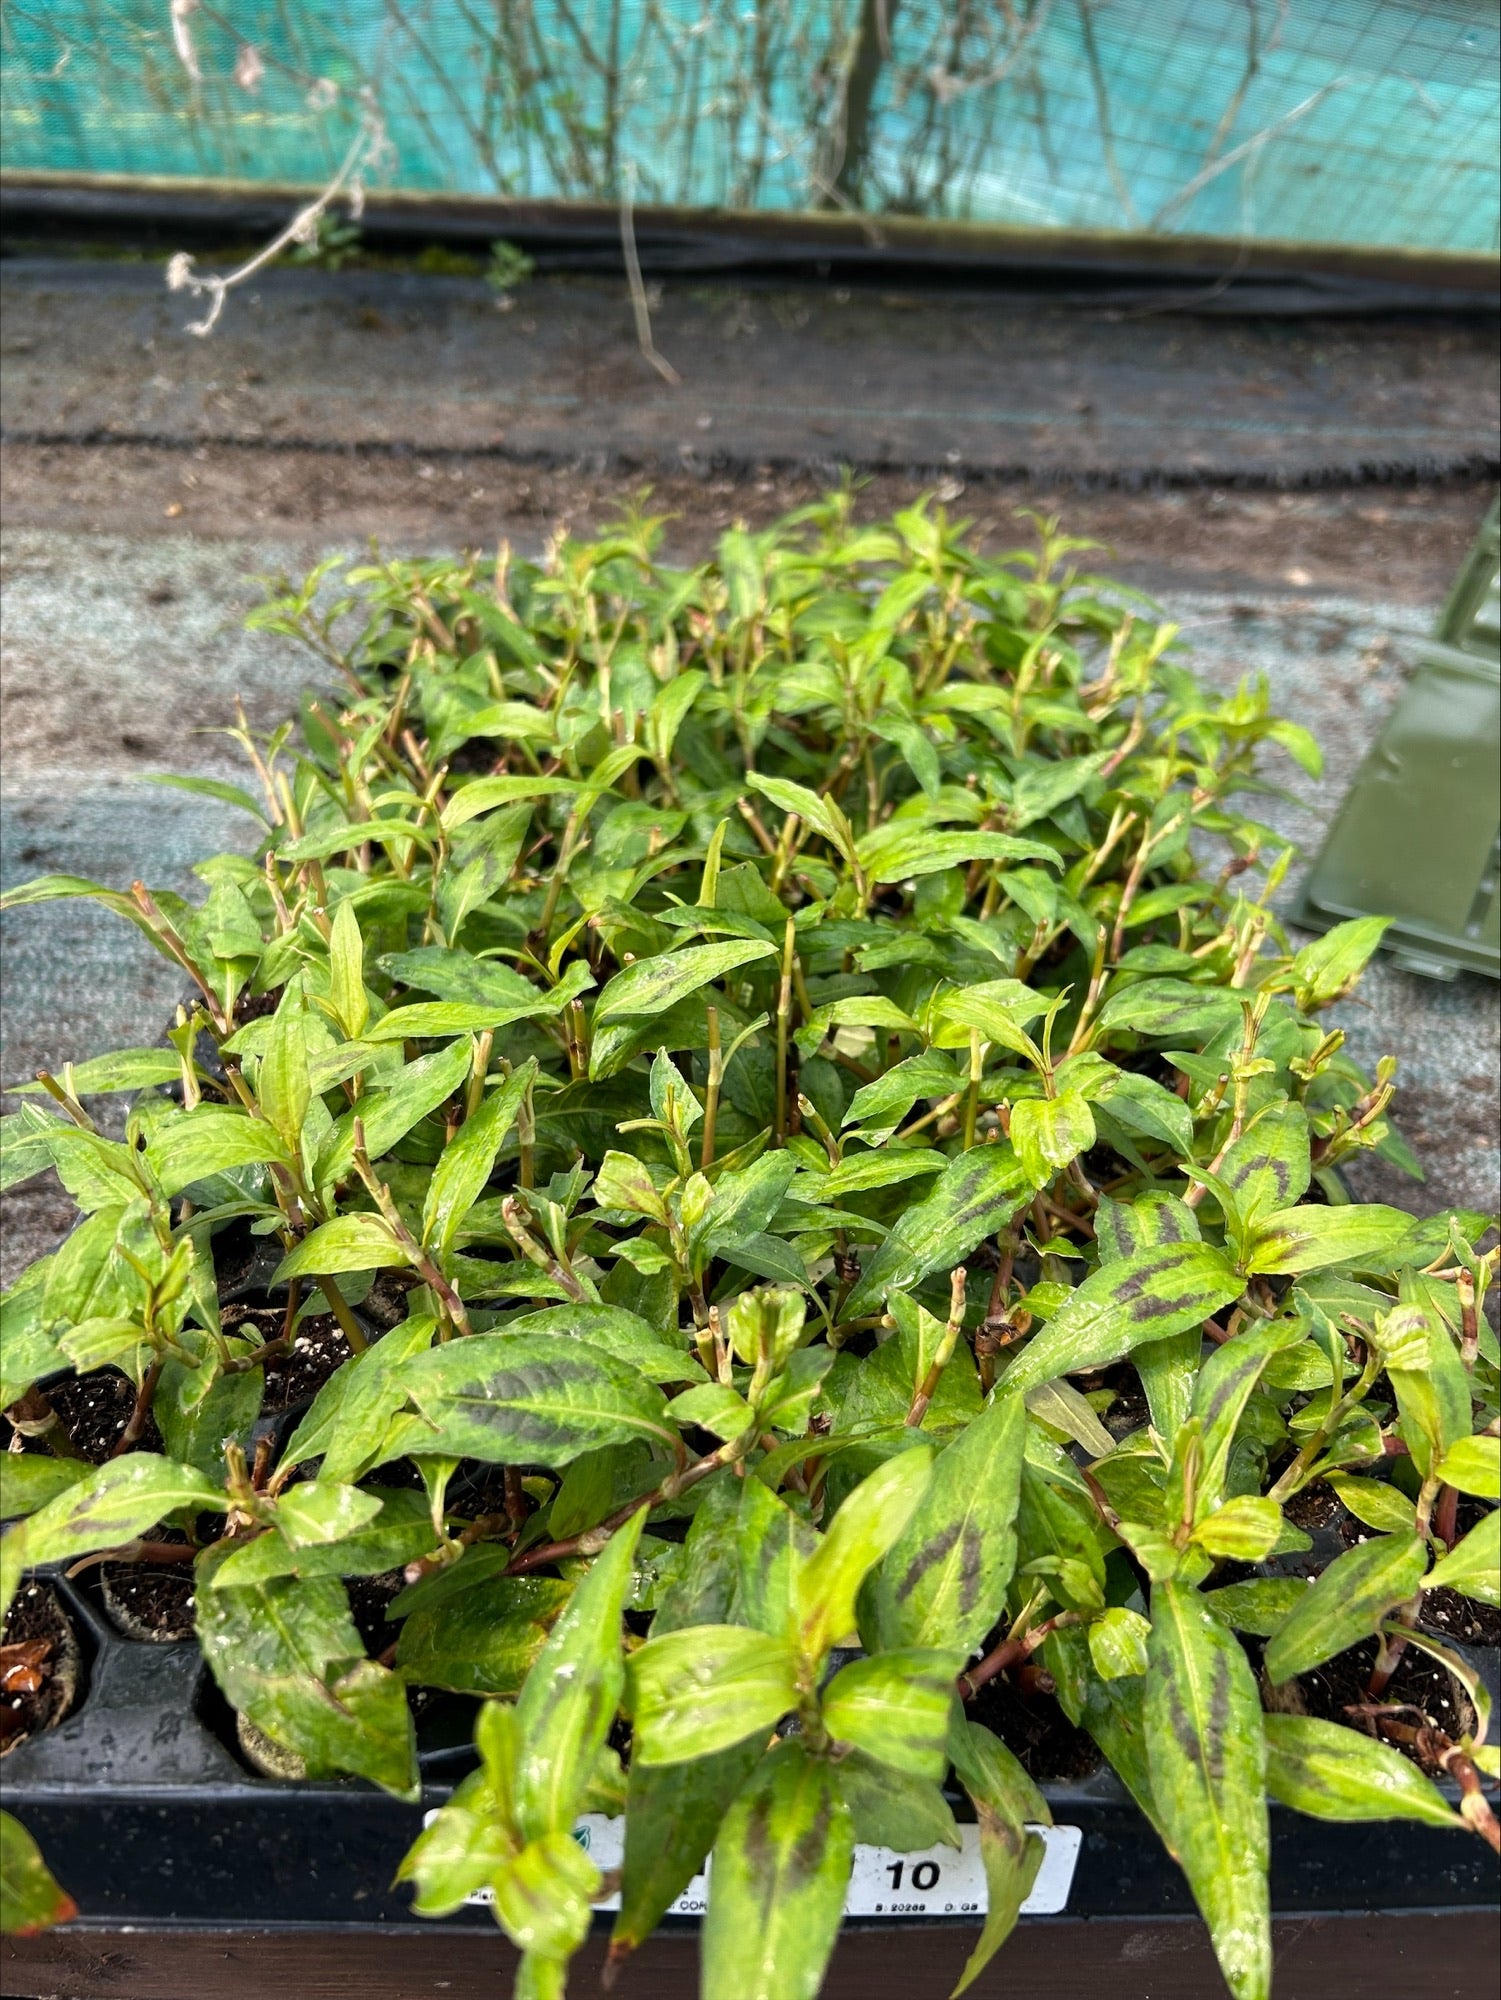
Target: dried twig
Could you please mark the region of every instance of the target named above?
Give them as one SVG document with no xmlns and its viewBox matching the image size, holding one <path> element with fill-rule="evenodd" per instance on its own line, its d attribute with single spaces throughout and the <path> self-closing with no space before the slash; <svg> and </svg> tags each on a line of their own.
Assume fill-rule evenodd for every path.
<svg viewBox="0 0 1501 2000">
<path fill-rule="evenodd" d="M 643 356 L 662 378 L 672 386 L 680 386 L 681 376 L 656 348 L 653 337 L 648 302 L 642 278 L 634 231 L 629 175 L 620 196 L 620 226 L 622 249 L 631 297 L 639 348 Z"/>
<path fill-rule="evenodd" d="M 358 131 L 330 182 L 316 199 L 299 210 L 285 228 L 251 258 L 225 276 L 199 276 L 193 269 L 193 258 L 185 252 L 174 255 L 167 266 L 167 287 L 210 299 L 209 309 L 201 320 L 190 322 L 185 331 L 205 338 L 217 324 L 229 292 L 263 270 L 292 245 L 313 241 L 321 218 L 340 196 L 348 196 L 351 217 L 357 217 L 363 210 L 363 188 L 359 174 L 385 151 L 387 143 L 384 122 L 370 93 L 362 91 L 363 113 Z"/>
</svg>

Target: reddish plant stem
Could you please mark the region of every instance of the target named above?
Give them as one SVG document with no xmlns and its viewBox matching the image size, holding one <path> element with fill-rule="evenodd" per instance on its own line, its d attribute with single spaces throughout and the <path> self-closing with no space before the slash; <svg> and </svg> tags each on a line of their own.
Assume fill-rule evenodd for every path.
<svg viewBox="0 0 1501 2000">
<path fill-rule="evenodd" d="M 137 1443 L 144 1432 L 150 1413 L 152 1400 L 163 1369 L 164 1362 L 159 1358 L 146 1369 L 136 1396 L 130 1417 L 109 1455 L 111 1459 L 121 1456 Z"/>
<path fill-rule="evenodd" d="M 1081 1613 L 1063 1610 L 1022 1634 L 1002 1641 L 976 1664 L 957 1676 L 956 1686 L 961 1700 L 970 1701 L 982 1686 L 1003 1672 L 1026 1661 L 1055 1630 L 1081 1623 Z"/>
</svg>

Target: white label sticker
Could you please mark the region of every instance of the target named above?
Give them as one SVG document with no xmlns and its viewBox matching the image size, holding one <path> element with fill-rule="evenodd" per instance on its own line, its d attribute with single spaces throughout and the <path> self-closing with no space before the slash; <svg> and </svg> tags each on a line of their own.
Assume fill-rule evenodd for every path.
<svg viewBox="0 0 1501 2000">
<path fill-rule="evenodd" d="M 987 1886 L 981 1857 L 978 1826 L 959 1825 L 960 1849 L 943 1846 L 907 1853 L 857 1843 L 844 1912 L 852 1916 L 911 1917 L 982 1916 L 988 1912 Z M 1083 1836 L 1079 1827 L 1066 1826 L 1032 1827 L 1044 1842 L 1044 1856 L 1031 1891 L 1020 1908 L 1023 1915 L 1056 1915 L 1066 1908 Z M 603 1873 L 623 1865 L 624 1819 L 586 1813 L 575 1825 L 575 1838 Z M 702 1917 L 708 1905 L 708 1870 L 706 1865 L 668 1909 L 670 1916 Z M 493 1902 L 493 1892 L 483 1888 L 465 1900 L 481 1908 Z M 595 1907 L 606 1912 L 619 1908 L 619 1893 L 600 1898 Z"/>
</svg>

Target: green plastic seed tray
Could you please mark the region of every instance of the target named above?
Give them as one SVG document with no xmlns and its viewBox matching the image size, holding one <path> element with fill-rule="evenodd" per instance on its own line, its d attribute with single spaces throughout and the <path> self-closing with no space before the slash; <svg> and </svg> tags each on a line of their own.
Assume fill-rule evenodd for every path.
<svg viewBox="0 0 1501 2000">
<path fill-rule="evenodd" d="M 1465 969 L 1501 978 L 1501 905 L 1496 894 L 1501 861 L 1501 601 L 1498 595 L 1498 510 L 1494 503 L 1412 679 L 1364 763 L 1307 878 L 1293 921 L 1320 931 L 1349 917 L 1380 914 L 1393 920 L 1385 942 L 1398 964 L 1428 976 L 1449 980 Z"/>
</svg>

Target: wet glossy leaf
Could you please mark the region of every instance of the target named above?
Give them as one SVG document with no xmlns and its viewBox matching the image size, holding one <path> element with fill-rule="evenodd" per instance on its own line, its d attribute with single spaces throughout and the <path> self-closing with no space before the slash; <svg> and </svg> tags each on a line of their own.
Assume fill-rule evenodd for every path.
<svg viewBox="0 0 1501 2000">
<path fill-rule="evenodd" d="M 418 1415 L 397 1421 L 386 1446 L 387 1458 L 415 1450 L 472 1457 L 491 1463 L 519 1463 L 561 1467 L 583 1452 L 640 1437 L 670 1445 L 674 1439 L 660 1391 L 598 1347 L 539 1334 L 480 1334 L 430 1349 L 412 1360 L 403 1384 Z"/>
<path fill-rule="evenodd" d="M 349 1772 L 365 1777 L 401 1797 L 415 1801 L 418 1791 L 415 1739 L 402 1679 L 367 1658 L 341 1583 L 333 1579 L 305 1581 L 281 1577 L 255 1586 L 199 1590 L 197 1628 L 204 1655 L 227 1699 L 277 1743 L 304 1759 L 312 1776 Z M 223 1546 L 199 1557 L 200 1574 L 207 1584 Z"/>
<path fill-rule="evenodd" d="M 833 1770 L 794 1740 L 780 1744 L 761 1764 L 728 1813 L 714 1847 L 709 1904 L 702 1932 L 703 1982 L 714 2000 L 816 2000 L 839 1926 L 854 1851 L 850 1812 L 838 1795 Z"/>
<path fill-rule="evenodd" d="M 869 1642 L 882 1648 L 954 1646 L 969 1656 L 999 1618 L 1016 1559 L 1016 1521 L 1026 1427 L 1025 1411 L 1020 1398 L 996 1398 L 936 1457 L 931 1480 L 907 1524 L 866 1586 L 860 1602 L 861 1625 Z"/>
<path fill-rule="evenodd" d="M 1267 1788 L 1273 1799 L 1316 1818 L 1344 1822 L 1375 1821 L 1400 1818 L 1452 1829 L 1464 1824 L 1429 1779 L 1393 1745 L 1326 1720 L 1289 1714 L 1267 1714 L 1263 1721 L 1267 1747 Z"/>
<path fill-rule="evenodd" d="M 796 1654 L 791 1643 L 742 1626 L 712 1625 L 677 1630 L 649 1640 L 629 1660 L 629 1706 L 634 1728 L 634 1757 L 646 1766 L 677 1763 L 723 1750 L 752 1736 L 763 1737 L 797 1700 Z"/>
<path fill-rule="evenodd" d="M 1156 1806 L 1168 1845 L 1182 1866 L 1209 1929 L 1220 1967 L 1235 2000 L 1268 2000 L 1271 1986 L 1271 1939 L 1267 1879 L 1269 1844 L 1261 1707 L 1254 1676 L 1237 1639 L 1204 1606 L 1197 1592 L 1177 1583 L 1155 1585 L 1144 1708 L 1146 1752 Z"/>
<path fill-rule="evenodd" d="M 822 1718 L 834 1738 L 851 1744 L 882 1763 L 937 1783 L 947 1770 L 946 1742 L 955 1701 L 955 1677 L 965 1655 L 957 1649 L 900 1648 L 848 1663 L 836 1673 L 821 1695 Z"/>
<path fill-rule="evenodd" d="M 224 1493 L 197 1470 L 154 1454 L 134 1451 L 89 1471 L 88 1476 L 65 1488 L 0 1537 L 0 1618 L 9 1606 L 24 1570 L 40 1564 L 61 1561 L 122 1544 L 142 1535 L 179 1509 L 224 1512 L 227 1505 Z"/>
<path fill-rule="evenodd" d="M 1105 1264 L 1082 1284 L 1040 1332 L 1034 1335 L 1000 1380 L 1003 1394 L 1010 1395 L 1063 1374 L 1105 1366 L 1141 1345 L 1199 1326 L 1219 1308 L 1241 1294 L 1242 1281 L 1220 1252 L 1204 1243 L 1180 1242 L 1143 1250 Z"/>
<path fill-rule="evenodd" d="M 271 1281 L 278 1285 L 293 1277 L 403 1267 L 411 1262 L 411 1254 L 397 1238 L 389 1223 L 374 1213 L 357 1212 L 336 1216 L 314 1230 L 282 1260 Z"/>
<path fill-rule="evenodd" d="M 976 1148 L 950 1162 L 922 1203 L 905 1211 L 864 1271 L 845 1305 L 846 1316 L 855 1317 L 878 1308 L 890 1292 L 909 1290 L 931 1271 L 954 1268 L 988 1236 L 1005 1227 L 1032 1193 L 1032 1182 L 1009 1144 L 1001 1143 Z"/>
<path fill-rule="evenodd" d="M 1265 1660 L 1267 1675 L 1276 1682 L 1289 1681 L 1371 1634 L 1394 1608 L 1412 1598 L 1423 1582 L 1428 1566 L 1428 1550 L 1414 1534 L 1393 1534 L 1347 1550 L 1326 1567 L 1267 1646 Z"/>
<path fill-rule="evenodd" d="M 516 1705 L 515 1720 L 520 1746 L 516 1769 L 516 1821 L 523 1838 L 537 1841 L 549 1835 L 569 1837 L 619 1705 L 624 1679 L 621 1619 L 632 1584 L 633 1563 L 647 1512 L 644 1508 L 612 1535 L 554 1624 Z"/>
<path fill-rule="evenodd" d="M 53 1878 L 33 1838 L 9 1812 L 0 1812 L 0 1930 L 9 1935 L 31 1936 L 76 1917 L 77 1905 Z"/>
</svg>

